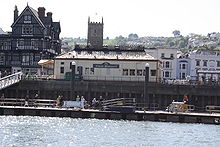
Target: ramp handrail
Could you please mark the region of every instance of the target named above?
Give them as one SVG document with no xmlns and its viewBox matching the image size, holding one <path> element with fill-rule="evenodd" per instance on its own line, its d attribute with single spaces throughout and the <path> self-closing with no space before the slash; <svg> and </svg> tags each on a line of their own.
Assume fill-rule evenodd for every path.
<svg viewBox="0 0 220 147">
<path fill-rule="evenodd" d="M 0 78 L 0 90 L 12 85 L 19 82 L 22 78 L 22 72 L 17 72 L 17 73 L 6 76 L 2 78 Z"/>
</svg>

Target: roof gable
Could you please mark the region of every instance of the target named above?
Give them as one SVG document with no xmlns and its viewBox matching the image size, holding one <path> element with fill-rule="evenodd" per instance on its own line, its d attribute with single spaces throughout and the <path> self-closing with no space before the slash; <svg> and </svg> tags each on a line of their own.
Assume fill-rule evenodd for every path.
<svg viewBox="0 0 220 147">
<path fill-rule="evenodd" d="M 26 6 L 26 7 L 19 16 L 16 20 L 12 25 L 11 27 L 14 27 L 15 24 L 17 24 L 17 22 L 21 19 L 23 15 L 27 14 L 29 12 L 40 25 L 44 28 L 47 28 L 45 26 L 40 19 L 38 15 L 37 11 L 32 8 L 28 6 Z"/>
</svg>

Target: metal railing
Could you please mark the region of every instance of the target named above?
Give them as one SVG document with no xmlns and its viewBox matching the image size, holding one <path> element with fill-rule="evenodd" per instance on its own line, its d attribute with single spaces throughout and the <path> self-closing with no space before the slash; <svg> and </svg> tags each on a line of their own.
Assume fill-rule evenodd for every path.
<svg viewBox="0 0 220 147">
<path fill-rule="evenodd" d="M 21 106 L 36 107 L 51 107 L 55 106 L 56 102 L 56 100 L 44 99 L 29 99 L 27 100 L 19 98 L 6 98 L 2 99 L 1 97 L 0 102 L 0 106 Z"/>
<path fill-rule="evenodd" d="M 22 78 L 22 72 L 20 72 L 6 76 L 2 78 L 0 78 L 0 90 L 10 86 L 14 84 L 19 82 Z"/>
<path fill-rule="evenodd" d="M 102 101 L 101 104 L 103 107 L 106 106 L 136 106 L 136 99 L 134 98 L 115 98 L 117 99 L 106 100 Z"/>
<path fill-rule="evenodd" d="M 220 112 L 220 106 L 217 106 L 209 105 L 207 106 L 206 107 L 206 111 L 209 112 Z"/>
</svg>

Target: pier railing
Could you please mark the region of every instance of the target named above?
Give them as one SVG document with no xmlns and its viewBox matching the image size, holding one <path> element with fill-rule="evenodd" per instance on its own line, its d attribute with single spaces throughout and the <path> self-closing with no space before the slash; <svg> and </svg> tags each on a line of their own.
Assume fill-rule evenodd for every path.
<svg viewBox="0 0 220 147">
<path fill-rule="evenodd" d="M 134 98 L 115 98 L 117 99 L 106 100 L 102 101 L 101 104 L 103 107 L 106 106 L 136 106 L 136 99 Z"/>
<path fill-rule="evenodd" d="M 55 106 L 56 102 L 56 100 L 42 99 L 29 99 L 27 100 L 19 98 L 6 98 L 2 99 L 1 97 L 0 101 L 0 105 L 3 106 L 23 106 L 38 107 L 50 107 Z"/>
<path fill-rule="evenodd" d="M 14 84 L 19 82 L 22 78 L 22 72 L 20 72 L 6 76 L 2 78 L 0 78 L 0 90 L 10 86 Z"/>
</svg>

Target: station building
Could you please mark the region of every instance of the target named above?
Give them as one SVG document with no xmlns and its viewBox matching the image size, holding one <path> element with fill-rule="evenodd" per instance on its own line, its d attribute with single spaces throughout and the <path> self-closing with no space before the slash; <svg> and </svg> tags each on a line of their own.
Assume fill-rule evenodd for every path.
<svg viewBox="0 0 220 147">
<path fill-rule="evenodd" d="M 145 52 L 123 51 L 109 51 L 101 50 L 103 51 L 83 50 L 78 51 L 74 51 L 58 56 L 54 60 L 54 79 L 68 79 L 71 74 L 71 64 L 74 60 L 76 64 L 76 76 L 81 80 L 95 80 L 118 81 L 145 81 L 145 64 L 148 63 L 149 65 L 149 82 L 157 82 L 161 81 L 161 61 L 156 59 L 150 55 Z"/>
</svg>

